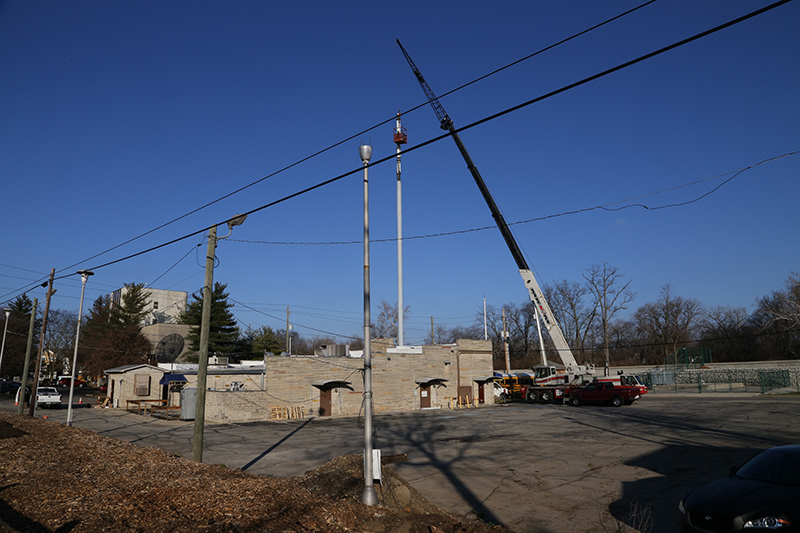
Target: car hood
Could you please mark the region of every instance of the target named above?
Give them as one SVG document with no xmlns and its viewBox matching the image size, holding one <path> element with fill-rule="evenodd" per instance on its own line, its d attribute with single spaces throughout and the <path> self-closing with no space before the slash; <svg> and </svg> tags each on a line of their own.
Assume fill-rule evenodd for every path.
<svg viewBox="0 0 800 533">
<path fill-rule="evenodd" d="M 698 510 L 732 517 L 758 511 L 765 511 L 772 509 L 787 511 L 794 508 L 800 500 L 800 487 L 790 486 L 743 479 L 734 476 L 729 478 L 720 479 L 698 488 L 688 495 L 684 502 L 687 509 Z M 798 511 L 793 511 L 792 515 L 797 516 Z"/>
</svg>

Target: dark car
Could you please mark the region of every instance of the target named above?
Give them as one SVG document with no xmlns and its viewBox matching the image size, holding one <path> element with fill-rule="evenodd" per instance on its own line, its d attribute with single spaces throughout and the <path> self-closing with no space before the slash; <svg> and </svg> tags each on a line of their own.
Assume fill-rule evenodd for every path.
<svg viewBox="0 0 800 533">
<path fill-rule="evenodd" d="M 8 381 L 2 381 L 0 384 L 0 394 L 16 394 L 16 391 L 21 387 L 20 383 Z"/>
<path fill-rule="evenodd" d="M 681 532 L 751 532 L 773 530 L 787 533 L 800 531 L 800 445 L 773 448 L 760 453 L 737 469 L 733 469 L 729 477 L 717 480 L 693 490 L 679 502 L 679 521 Z"/>
</svg>

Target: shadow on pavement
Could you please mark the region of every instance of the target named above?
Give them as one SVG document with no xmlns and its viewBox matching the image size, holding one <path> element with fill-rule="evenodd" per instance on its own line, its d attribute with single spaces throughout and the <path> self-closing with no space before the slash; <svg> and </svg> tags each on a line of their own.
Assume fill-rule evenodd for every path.
<svg viewBox="0 0 800 533">
<path fill-rule="evenodd" d="M 308 425 L 313 419 L 308 419 L 301 425 L 288 434 L 271 446 L 264 451 L 242 467 L 241 468 L 242 471 L 246 471 L 255 464 L 277 448 L 282 444 L 288 440 L 302 429 Z"/>
</svg>

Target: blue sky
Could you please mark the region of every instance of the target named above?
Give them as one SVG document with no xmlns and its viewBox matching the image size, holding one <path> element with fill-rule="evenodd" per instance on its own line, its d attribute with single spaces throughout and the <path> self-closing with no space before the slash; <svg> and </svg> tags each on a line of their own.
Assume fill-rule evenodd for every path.
<svg viewBox="0 0 800 533">
<path fill-rule="evenodd" d="M 83 268 L 96 269 L 87 286 L 87 302 L 132 281 L 192 293 L 202 286 L 205 246 L 200 234 L 138 257 L 101 268 L 96 267 L 195 232 L 359 167 L 358 144 L 371 143 L 374 161 L 394 154 L 391 121 L 218 202 L 225 195 L 425 102 L 423 94 L 394 40 L 399 38 L 437 94 L 442 94 L 645 2 L 639 1 L 483 2 L 206 2 L 0 1 L 0 206 L 6 226 L 0 239 L 0 302 L 12 299 L 25 289 L 43 301 L 44 290 L 35 286 L 55 267 L 60 277 Z M 800 3 L 791 2 L 748 21 L 463 132 L 462 138 L 509 223 L 533 220 L 604 205 L 647 204 L 615 211 L 597 209 L 514 225 L 515 236 L 541 282 L 580 281 L 584 269 L 604 261 L 620 270 L 638 296 L 630 309 L 657 299 L 660 288 L 670 282 L 676 295 L 698 299 L 705 305 L 753 307 L 757 299 L 779 289 L 800 263 L 797 242 L 800 155 L 791 155 L 748 169 L 722 185 L 737 171 L 800 149 L 800 60 Z M 219 246 L 215 280 L 226 283 L 241 325 L 283 327 L 287 305 L 295 328 L 302 335 L 362 333 L 362 181 L 357 174 L 254 214 Z M 405 303 L 412 309 L 405 340 L 421 343 L 433 320 L 447 327 L 472 324 L 485 296 L 488 304 L 524 303 L 528 295 L 497 229 L 466 231 L 494 223 L 452 140 L 444 139 L 403 156 Z M 769 5 L 751 0 L 660 1 L 441 99 L 456 126 L 461 127 Z M 370 168 L 371 239 L 371 266 L 372 302 L 396 301 L 395 163 L 391 161 Z M 403 116 L 410 148 L 441 134 L 435 114 L 426 105 Z M 74 276 L 57 280 L 52 307 L 77 310 L 81 282 Z M 94 256 L 195 210 L 193 214 L 98 257 Z M 652 209 L 698 198 L 721 185 L 714 193 L 682 207 Z M 411 238 L 453 232 L 445 237 Z"/>
</svg>

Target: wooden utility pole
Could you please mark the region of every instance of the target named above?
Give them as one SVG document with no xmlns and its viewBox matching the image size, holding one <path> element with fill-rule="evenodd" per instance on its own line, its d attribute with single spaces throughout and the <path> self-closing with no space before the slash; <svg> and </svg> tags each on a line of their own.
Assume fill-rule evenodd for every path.
<svg viewBox="0 0 800 533">
<path fill-rule="evenodd" d="M 203 293 L 203 303 L 201 315 L 201 322 L 199 346 L 199 356 L 198 375 L 196 389 L 196 400 L 193 439 L 193 460 L 202 463 L 204 439 L 205 410 L 207 381 L 208 351 L 210 324 L 210 318 L 213 289 L 213 276 L 215 253 L 217 242 L 217 225 L 209 229 Z"/>
<path fill-rule="evenodd" d="M 35 322 L 36 315 L 38 311 L 38 299 L 34 297 L 32 308 L 28 336 L 26 352 L 22 377 L 20 391 L 20 399 L 18 407 L 18 415 L 22 416 L 24 412 L 25 398 L 25 394 L 24 392 L 27 388 L 27 379 L 32 346 Z"/>
<path fill-rule="evenodd" d="M 50 274 L 49 280 L 47 284 L 46 303 L 43 317 L 38 354 L 31 391 L 30 405 L 29 412 L 30 416 L 34 416 L 37 402 L 36 401 L 41 368 L 41 363 L 45 342 L 45 336 L 51 299 L 52 295 L 56 292 L 53 288 L 55 270 L 53 267 Z"/>
</svg>

